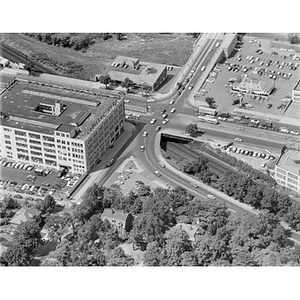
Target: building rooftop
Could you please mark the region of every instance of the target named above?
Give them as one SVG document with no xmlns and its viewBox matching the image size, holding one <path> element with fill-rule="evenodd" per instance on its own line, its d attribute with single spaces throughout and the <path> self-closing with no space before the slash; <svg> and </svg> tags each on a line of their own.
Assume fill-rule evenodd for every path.
<svg viewBox="0 0 300 300">
<path fill-rule="evenodd" d="M 193 241 L 195 240 L 195 236 L 199 228 L 198 226 L 185 223 L 178 223 L 174 226 L 177 228 L 179 228 L 185 231 L 188 235 L 191 241 Z"/>
<path fill-rule="evenodd" d="M 295 89 L 293 90 L 300 91 L 300 81 L 299 79 L 294 88 Z"/>
<path fill-rule="evenodd" d="M 156 81 L 166 67 L 165 65 L 155 63 L 143 62 L 136 58 L 127 57 L 123 56 L 117 56 L 111 65 L 106 72 L 113 80 L 123 81 L 127 78 L 131 79 L 135 83 L 140 85 L 145 84 L 152 86 Z M 114 64 L 120 64 L 116 67 L 112 66 Z M 128 66 L 125 69 L 124 66 Z"/>
<path fill-rule="evenodd" d="M 253 76 L 249 76 L 239 75 L 237 79 L 234 83 L 233 85 L 236 86 L 240 87 L 238 88 L 253 89 L 259 91 L 263 91 L 270 92 L 273 88 L 273 84 L 269 83 L 271 82 L 261 80 Z"/>
<path fill-rule="evenodd" d="M 60 131 L 69 132 L 77 126 L 78 132 L 77 139 L 84 139 L 96 123 L 100 122 L 107 113 L 120 99 L 104 97 L 85 91 L 81 90 L 67 89 L 65 85 L 51 84 L 44 85 L 33 77 L 27 76 L 26 80 L 17 79 L 8 90 L 2 93 L 1 98 L 1 112 L 5 114 L 8 118 L 0 118 L 0 124 L 3 126 L 13 127 L 13 128 L 39 132 L 45 134 L 52 135 L 58 127 Z M 56 115 L 44 112 L 39 109 L 43 105 L 55 107 L 56 103 L 60 103 L 61 107 L 60 113 Z M 30 77 L 30 82 L 27 81 Z"/>
<path fill-rule="evenodd" d="M 124 213 L 121 211 L 113 209 L 105 209 L 102 214 L 101 217 L 105 218 L 114 219 L 124 222 L 125 222 L 126 219 L 128 215 L 128 213 Z"/>
<path fill-rule="evenodd" d="M 32 221 L 35 216 L 39 216 L 41 212 L 38 210 L 32 208 L 28 209 L 27 209 L 23 207 L 18 211 L 16 212 L 14 216 L 10 221 L 11 224 L 19 225 L 20 224 L 23 222 Z"/>
<path fill-rule="evenodd" d="M 289 150 L 281 156 L 280 160 L 278 161 L 277 166 L 290 172 L 295 174 L 299 176 L 300 174 L 300 151 Z"/>
</svg>

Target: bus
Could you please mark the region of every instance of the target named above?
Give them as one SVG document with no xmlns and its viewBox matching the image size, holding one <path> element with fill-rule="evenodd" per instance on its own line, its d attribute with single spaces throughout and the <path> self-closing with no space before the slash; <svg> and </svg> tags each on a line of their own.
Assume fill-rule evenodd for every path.
<svg viewBox="0 0 300 300">
<path fill-rule="evenodd" d="M 198 116 L 198 121 L 203 122 L 204 122 L 217 125 L 219 124 L 218 120 L 214 118 L 206 116 Z"/>
</svg>

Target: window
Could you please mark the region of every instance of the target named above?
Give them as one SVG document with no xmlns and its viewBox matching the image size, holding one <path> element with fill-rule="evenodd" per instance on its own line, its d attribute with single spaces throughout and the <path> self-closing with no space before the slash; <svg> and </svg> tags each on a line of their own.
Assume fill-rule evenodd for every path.
<svg viewBox="0 0 300 300">
<path fill-rule="evenodd" d="M 4 128 L 4 131 L 11 132 L 11 129 L 7 128 Z"/>
<path fill-rule="evenodd" d="M 10 135 L 5 135 L 3 136 L 7 139 L 10 139 L 11 138 Z"/>
<path fill-rule="evenodd" d="M 55 142 L 55 139 L 53 137 L 43 136 L 43 140 L 53 142 Z"/>
<path fill-rule="evenodd" d="M 15 149 L 18 151 L 16 152 L 28 153 L 28 150 L 20 148 Z"/>
<path fill-rule="evenodd" d="M 39 141 L 31 140 L 30 138 L 29 143 L 40 145 L 41 145 L 41 142 Z"/>
<path fill-rule="evenodd" d="M 6 146 L 6 149 L 11 150 L 12 150 L 12 147 L 10 146 Z"/>
<path fill-rule="evenodd" d="M 37 146 L 34 146 L 30 145 L 30 149 L 39 150 L 37 151 L 42 151 L 42 148 Z"/>
<path fill-rule="evenodd" d="M 41 152 L 31 151 L 30 152 L 31 154 L 39 156 L 42 156 L 42 153 Z"/>
<path fill-rule="evenodd" d="M 10 145 L 11 143 L 11 142 L 6 140 L 5 143 Z"/>
<path fill-rule="evenodd" d="M 28 147 L 27 144 L 19 143 L 17 142 L 16 144 L 17 146 L 27 148 Z"/>
<path fill-rule="evenodd" d="M 32 133 L 27 134 L 29 135 L 29 137 L 37 139 L 40 139 L 42 137 L 40 135 Z"/>
<path fill-rule="evenodd" d="M 17 130 L 15 130 L 15 135 L 26 136 L 27 135 L 26 132 Z"/>
</svg>

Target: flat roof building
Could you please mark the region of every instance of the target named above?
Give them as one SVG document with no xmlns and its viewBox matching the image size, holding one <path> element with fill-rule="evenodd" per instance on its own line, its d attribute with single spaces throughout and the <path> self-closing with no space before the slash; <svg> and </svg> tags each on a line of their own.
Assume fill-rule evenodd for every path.
<svg viewBox="0 0 300 300">
<path fill-rule="evenodd" d="M 297 192 L 300 192 L 300 152 L 298 151 L 297 151 L 290 150 L 281 155 L 281 156 L 275 166 L 275 178 L 277 182 L 281 185 L 289 188 Z"/>
<path fill-rule="evenodd" d="M 123 101 L 121 97 L 110 98 L 102 96 L 98 89 L 98 94 L 87 85 L 80 87 L 80 83 L 75 87 L 70 84 L 66 87 L 62 76 L 62 83 L 58 80 L 51 82 L 42 79 L 29 76 L 16 76 L 1 94 L 0 145 L 0 156 L 13 160 L 33 164 L 40 167 L 50 167 L 59 170 L 62 166 L 74 173 L 83 173 L 89 170 L 99 161 L 107 150 L 123 132 L 125 111 Z"/>
<path fill-rule="evenodd" d="M 164 65 L 155 63 L 143 62 L 137 58 L 133 58 L 124 56 L 117 56 L 111 65 L 105 73 L 110 76 L 111 80 L 119 84 L 123 82 L 127 78 L 133 81 L 136 86 L 141 87 L 144 85 L 150 86 L 153 91 L 157 89 L 165 80 L 167 77 L 167 67 Z"/>
<path fill-rule="evenodd" d="M 270 83 L 266 81 L 261 80 L 251 76 L 239 76 L 232 86 L 232 90 L 235 90 L 243 93 L 261 95 L 265 96 L 269 96 L 274 88 L 273 84 Z"/>
</svg>

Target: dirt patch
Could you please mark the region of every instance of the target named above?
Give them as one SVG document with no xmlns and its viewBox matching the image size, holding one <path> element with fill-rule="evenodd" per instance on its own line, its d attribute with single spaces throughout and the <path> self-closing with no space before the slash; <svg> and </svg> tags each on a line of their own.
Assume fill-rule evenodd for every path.
<svg viewBox="0 0 300 300">
<path fill-rule="evenodd" d="M 130 33 L 126 34 L 129 39 L 120 41 L 115 38 L 110 39 L 105 41 L 100 38 L 95 39 L 95 43 L 89 47 L 86 51 L 76 51 L 72 49 L 54 46 L 38 41 L 34 38 L 25 35 L 20 33 L 15 34 L 7 33 L 2 35 L 4 42 L 14 47 L 29 56 L 35 55 L 43 53 L 47 55 L 56 64 L 51 67 L 60 73 L 59 66 L 71 61 L 83 65 L 83 70 L 80 77 L 84 79 L 93 80 L 96 74 L 102 73 L 117 55 L 131 56 L 145 61 L 166 64 L 181 66 L 185 64 L 192 52 L 194 38 L 190 35 L 182 33 L 161 34 L 157 33 Z"/>
</svg>

